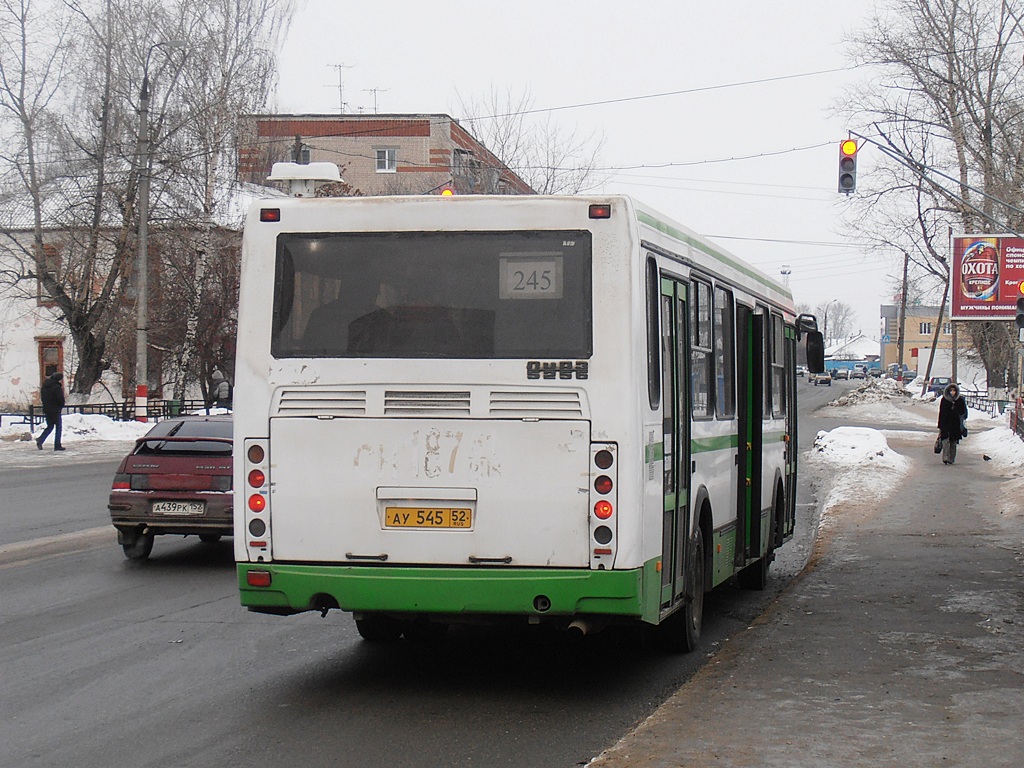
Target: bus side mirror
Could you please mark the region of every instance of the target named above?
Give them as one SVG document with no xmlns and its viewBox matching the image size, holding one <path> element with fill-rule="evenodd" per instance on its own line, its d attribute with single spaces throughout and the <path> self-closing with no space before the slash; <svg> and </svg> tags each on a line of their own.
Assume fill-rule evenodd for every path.
<svg viewBox="0 0 1024 768">
<path fill-rule="evenodd" d="M 824 342 L 823 335 L 820 331 L 814 330 L 809 330 L 804 333 L 806 340 L 807 363 L 808 369 L 811 373 L 819 373 L 824 371 Z"/>
</svg>

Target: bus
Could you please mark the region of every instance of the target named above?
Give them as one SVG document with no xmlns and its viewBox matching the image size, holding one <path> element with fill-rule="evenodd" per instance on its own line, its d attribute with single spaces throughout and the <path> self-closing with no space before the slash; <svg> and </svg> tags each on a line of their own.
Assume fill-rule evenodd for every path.
<svg viewBox="0 0 1024 768">
<path fill-rule="evenodd" d="M 677 223 L 625 196 L 408 196 L 352 198 L 283 198 L 253 203 L 244 228 L 235 391 L 235 551 L 241 603 L 252 611 L 277 615 L 336 610 L 353 614 L 361 638 L 372 641 L 441 637 L 454 622 L 544 624 L 582 635 L 623 621 L 643 627 L 661 647 L 686 652 L 699 643 L 705 593 L 729 580 L 763 589 L 774 553 L 793 534 L 797 467 L 795 359 L 798 341 L 807 344 L 810 367 L 821 371 L 822 344 L 814 316 L 796 316 L 788 288 Z"/>
</svg>

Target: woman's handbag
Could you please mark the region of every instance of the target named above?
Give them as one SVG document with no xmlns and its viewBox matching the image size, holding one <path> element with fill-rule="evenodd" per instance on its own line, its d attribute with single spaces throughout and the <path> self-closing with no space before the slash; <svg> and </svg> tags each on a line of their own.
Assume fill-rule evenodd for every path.
<svg viewBox="0 0 1024 768">
<path fill-rule="evenodd" d="M 968 434 L 968 431 L 965 424 L 966 416 L 962 416 L 960 419 L 960 430 L 962 438 L 966 438 Z"/>
<path fill-rule="evenodd" d="M 935 454 L 940 454 L 942 451 L 942 438 L 937 436 L 934 446 L 933 450 Z"/>
</svg>

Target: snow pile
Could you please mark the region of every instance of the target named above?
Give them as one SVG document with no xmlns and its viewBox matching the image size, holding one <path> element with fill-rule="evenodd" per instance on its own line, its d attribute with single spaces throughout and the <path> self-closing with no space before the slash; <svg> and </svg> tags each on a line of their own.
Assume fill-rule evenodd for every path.
<svg viewBox="0 0 1024 768">
<path fill-rule="evenodd" d="M 911 425 L 922 428 L 934 429 L 937 418 L 937 411 L 915 411 L 907 406 L 914 403 L 921 404 L 907 393 L 900 383 L 892 379 L 869 379 L 865 383 L 829 403 L 826 407 L 831 412 L 826 414 L 830 417 L 879 424 Z"/>
<path fill-rule="evenodd" d="M 907 459 L 889 448 L 888 443 L 883 433 L 875 429 L 856 427 L 838 427 L 830 431 L 820 431 L 815 438 L 812 455 L 839 467 L 881 467 L 897 469 L 905 469 L 908 464 Z"/>
<path fill-rule="evenodd" d="M 993 466 L 1000 469 L 1019 469 L 1024 468 L 1024 441 L 1006 426 L 1000 426 L 977 432 L 970 432 L 970 420 L 968 420 L 969 436 L 960 443 L 960 450 L 969 450 L 980 455 L 993 462 Z"/>
<path fill-rule="evenodd" d="M 806 454 L 809 461 L 822 467 L 827 471 L 830 485 L 822 506 L 822 525 L 827 525 L 830 510 L 845 500 L 863 501 L 883 499 L 895 489 L 909 469 L 910 461 L 890 448 L 884 435 L 876 429 L 853 427 L 838 427 L 830 431 L 820 431 L 815 439 L 813 449 Z"/>
<path fill-rule="evenodd" d="M 71 442 L 88 440 L 95 441 L 132 441 L 145 435 L 154 424 L 148 423 L 115 421 L 106 416 L 98 415 L 69 414 L 62 417 L 62 442 Z M 27 424 L 17 424 L 5 426 L 0 430 L 0 440 L 8 441 L 29 440 L 39 435 L 45 427 L 45 422 L 37 424 L 34 433 L 30 435 Z"/>
<path fill-rule="evenodd" d="M 902 384 L 893 379 L 878 379 L 870 378 L 857 388 L 843 395 L 828 405 L 835 407 L 839 407 L 864 403 L 884 402 L 909 398 L 909 394 L 904 388 Z"/>
</svg>

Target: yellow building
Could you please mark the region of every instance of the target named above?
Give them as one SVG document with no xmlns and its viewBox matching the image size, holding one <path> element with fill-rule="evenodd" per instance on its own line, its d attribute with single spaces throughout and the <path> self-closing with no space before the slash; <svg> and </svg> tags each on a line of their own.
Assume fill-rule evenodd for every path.
<svg viewBox="0 0 1024 768">
<path fill-rule="evenodd" d="M 918 370 L 917 360 L 922 350 L 927 358 L 931 349 L 936 323 L 939 313 L 939 307 L 916 305 L 906 306 L 903 342 L 903 363 L 910 370 Z M 893 364 L 900 362 L 898 348 L 900 333 L 900 305 L 881 305 L 881 358 L 883 370 Z M 952 350 L 952 322 L 949 318 L 948 310 L 944 312 L 936 349 Z"/>
</svg>

